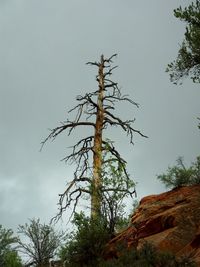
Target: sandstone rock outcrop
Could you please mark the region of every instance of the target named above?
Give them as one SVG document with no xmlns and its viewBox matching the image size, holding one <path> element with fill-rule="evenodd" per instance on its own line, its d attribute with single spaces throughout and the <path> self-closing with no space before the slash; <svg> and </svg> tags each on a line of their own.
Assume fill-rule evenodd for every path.
<svg viewBox="0 0 200 267">
<path fill-rule="evenodd" d="M 197 262 L 198 266 L 200 266 L 200 185 L 193 186 L 190 186 L 178 188 L 158 195 L 153 195 L 145 197 L 141 200 L 139 206 L 131 218 L 131 222 L 129 227 L 109 242 L 106 258 L 116 255 L 117 251 L 117 246 L 121 243 L 125 244 L 128 248 L 132 247 L 139 248 L 144 241 L 151 242 L 159 251 L 168 251 L 173 253 L 177 256 L 188 256 Z"/>
</svg>

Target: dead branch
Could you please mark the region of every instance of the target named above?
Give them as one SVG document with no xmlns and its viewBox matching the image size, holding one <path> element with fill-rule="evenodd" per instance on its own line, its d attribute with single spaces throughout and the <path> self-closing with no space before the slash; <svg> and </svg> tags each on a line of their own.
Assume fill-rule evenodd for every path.
<svg viewBox="0 0 200 267">
<path fill-rule="evenodd" d="M 63 213 L 68 207 L 73 206 L 73 208 L 70 216 L 69 217 L 69 222 L 73 215 L 76 210 L 78 203 L 79 200 L 83 193 L 90 194 L 91 194 L 91 191 L 87 190 L 88 189 L 82 188 L 80 187 L 75 189 L 71 192 L 69 192 L 69 187 L 63 192 L 65 193 L 59 194 L 59 201 L 58 206 L 59 204 L 59 210 L 58 214 L 54 217 L 51 219 L 57 221 L 61 218 Z M 73 205 L 71 204 L 74 203 Z"/>
<path fill-rule="evenodd" d="M 44 141 L 41 142 L 41 149 L 42 149 L 46 142 L 50 140 L 50 139 L 54 140 L 57 136 L 67 129 L 69 129 L 69 131 L 68 135 L 70 135 L 72 131 L 75 127 L 82 126 L 91 126 L 95 127 L 95 124 L 91 122 L 69 122 L 71 121 L 67 122 L 67 124 L 64 124 L 55 128 L 51 130 L 51 132 Z"/>
</svg>

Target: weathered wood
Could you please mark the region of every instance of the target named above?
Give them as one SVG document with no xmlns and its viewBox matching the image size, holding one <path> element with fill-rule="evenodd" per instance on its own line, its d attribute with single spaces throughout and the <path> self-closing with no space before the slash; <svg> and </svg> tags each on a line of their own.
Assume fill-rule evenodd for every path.
<svg viewBox="0 0 200 267">
<path fill-rule="evenodd" d="M 102 194 L 101 190 L 102 182 L 101 172 L 102 164 L 102 135 L 103 131 L 104 115 L 104 110 L 103 103 L 105 86 L 104 83 L 104 57 L 102 54 L 101 59 L 101 61 L 98 67 L 99 68 L 98 75 L 98 80 L 99 86 L 97 104 L 97 109 L 96 120 L 94 137 L 93 158 L 93 175 L 92 182 L 91 203 L 91 217 L 92 219 L 96 219 L 100 216 L 101 208 L 101 202 Z"/>
</svg>

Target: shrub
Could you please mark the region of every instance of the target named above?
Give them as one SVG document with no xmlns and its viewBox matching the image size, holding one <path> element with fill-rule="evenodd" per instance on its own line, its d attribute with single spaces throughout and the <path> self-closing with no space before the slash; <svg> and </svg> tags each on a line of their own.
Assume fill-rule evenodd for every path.
<svg viewBox="0 0 200 267">
<path fill-rule="evenodd" d="M 196 265 L 191 259 L 187 257 L 180 259 L 176 259 L 176 258 L 173 254 L 165 252 L 158 252 L 155 248 L 151 243 L 145 242 L 141 249 L 137 251 L 136 249 L 123 249 L 122 256 L 117 259 L 110 260 L 106 262 L 107 261 L 102 261 L 99 265 L 98 267 L 185 267 L 183 266 L 191 267 L 195 267 Z"/>
<path fill-rule="evenodd" d="M 162 174 L 157 176 L 157 180 L 158 179 L 163 183 L 164 183 L 167 188 L 177 188 L 183 186 L 187 186 L 191 185 L 200 184 L 200 156 L 198 156 L 195 162 L 194 161 L 188 169 L 184 164 L 183 159 L 181 157 L 177 159 L 177 165 L 172 167 L 168 167 L 167 172 L 166 174 Z"/>
<path fill-rule="evenodd" d="M 20 258 L 17 252 L 13 250 L 9 251 L 8 250 L 5 254 L 4 258 L 4 262 L 3 266 L 6 267 L 22 267 L 22 263 Z"/>
<path fill-rule="evenodd" d="M 82 213 L 78 214 L 75 214 L 73 222 L 77 230 L 68 235 L 68 241 L 65 246 L 61 248 L 59 255 L 63 261 L 65 261 L 67 267 L 71 266 L 75 267 L 84 266 L 98 266 L 98 262 L 100 261 L 105 244 L 109 241 L 110 237 L 109 231 L 106 227 L 104 220 L 93 221 L 88 217 L 87 217 Z"/>
<path fill-rule="evenodd" d="M 64 263 L 66 267 L 136 267 L 195 267 L 195 264 L 190 258 L 186 257 L 178 259 L 172 254 L 167 252 L 158 252 L 154 246 L 150 243 L 144 242 L 143 246 L 138 250 L 131 248 L 127 249 L 126 245 L 120 245 L 117 249 L 121 255 L 119 257 L 108 260 L 103 260 L 103 253 L 106 245 L 110 239 L 109 229 L 107 228 L 104 220 L 94 221 L 84 215 L 84 212 L 79 214 L 75 214 L 73 222 L 76 228 L 76 230 L 70 233 L 67 240 L 66 245 L 61 248 L 59 252 L 59 256 Z"/>
<path fill-rule="evenodd" d="M 103 221 L 93 222 L 87 217 L 82 213 L 80 214 L 75 214 L 74 223 L 76 227 L 76 231 L 72 232 L 68 237 L 68 241 L 65 246 L 61 248 L 59 255 L 63 262 L 65 260 L 65 266 L 68 267 L 137 267 L 185 267 L 183 266 L 192 267 L 196 267 L 195 263 L 190 259 L 186 257 L 181 259 L 177 259 L 173 254 L 165 252 L 158 252 L 154 246 L 151 243 L 145 242 L 139 251 L 134 248 L 127 249 L 127 247 L 122 245 L 117 248 L 120 253 L 120 257 L 107 260 L 107 261 L 103 259 L 103 253 L 105 246 L 110 239 L 109 232 L 105 227 L 105 223 Z"/>
</svg>

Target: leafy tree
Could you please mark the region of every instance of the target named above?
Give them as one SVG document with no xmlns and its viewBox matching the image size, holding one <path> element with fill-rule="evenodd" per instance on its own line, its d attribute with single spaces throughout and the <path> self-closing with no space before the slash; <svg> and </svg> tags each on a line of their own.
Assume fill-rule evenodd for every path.
<svg viewBox="0 0 200 267">
<path fill-rule="evenodd" d="M 188 169 L 184 164 L 183 159 L 181 157 L 177 159 L 177 165 L 172 167 L 168 167 L 167 173 L 166 174 L 158 175 L 157 177 L 160 181 L 164 183 L 166 187 L 171 188 L 176 188 L 178 187 L 191 185 L 200 184 L 200 156 L 198 156 L 195 162 L 194 161 Z"/>
<path fill-rule="evenodd" d="M 13 245 L 17 243 L 17 238 L 13 236 L 13 231 L 10 229 L 5 229 L 1 224 L 0 226 L 0 267 L 20 267 L 22 266 L 20 257 L 18 255 L 16 251 L 14 250 Z"/>
<path fill-rule="evenodd" d="M 110 126 L 115 126 L 121 128 L 129 137 L 130 143 L 133 144 L 133 138 L 135 133 L 145 137 L 147 137 L 140 132 L 132 127 L 133 120 L 124 120 L 117 116 L 114 112 L 117 103 L 126 102 L 138 107 L 138 104 L 125 95 L 122 95 L 117 83 L 111 80 L 112 71 L 117 67 L 112 65 L 112 61 L 116 54 L 107 59 L 102 55 L 99 62 L 88 62 L 87 64 L 97 67 L 98 71 L 96 78 L 98 85 L 98 89 L 93 92 L 87 93 L 82 96 L 77 96 L 78 104 L 68 112 L 77 111 L 75 119 L 64 122 L 59 126 L 51 130 L 51 132 L 42 143 L 43 146 L 48 140 L 53 139 L 65 131 L 68 131 L 68 136 L 75 130 L 85 126 L 92 129 L 92 134 L 78 141 L 72 148 L 72 153 L 63 159 L 67 162 L 76 163 L 76 168 L 74 174 L 74 178 L 70 181 L 64 193 L 60 194 L 60 210 L 58 217 L 73 203 L 73 207 L 72 216 L 76 209 L 78 202 L 82 196 L 89 195 L 91 202 L 91 217 L 94 219 L 101 216 L 103 194 L 102 189 L 103 180 L 102 175 L 102 170 L 104 167 L 103 157 L 102 153 L 106 150 L 116 160 L 121 164 L 125 176 L 129 179 L 125 167 L 125 161 L 121 156 L 112 143 L 108 143 L 104 136 L 104 131 Z"/>
<path fill-rule="evenodd" d="M 18 244 L 19 242 L 19 247 L 22 253 L 29 257 L 29 265 L 33 264 L 39 267 L 46 266 L 44 267 L 49 266 L 49 260 L 55 255 L 56 251 L 56 250 L 60 244 L 61 238 L 61 233 L 56 233 L 52 226 L 47 225 L 45 224 L 41 224 L 39 219 L 35 220 L 36 219 L 32 219 L 28 225 L 27 223 L 24 225 L 20 225 L 18 229 L 18 233 L 24 236 L 24 237 L 29 240 L 26 242 L 19 239 Z"/>
<path fill-rule="evenodd" d="M 177 58 L 172 63 L 168 64 L 166 71 L 170 73 L 170 79 L 173 83 L 177 84 L 178 82 L 182 82 L 183 78 L 189 77 L 196 83 L 200 83 L 200 1 L 196 0 L 196 3 L 192 2 L 188 7 L 182 8 L 181 6 L 174 11 L 174 15 L 179 19 L 185 22 L 187 26 L 186 27 L 185 37 L 179 50 Z"/>
</svg>

